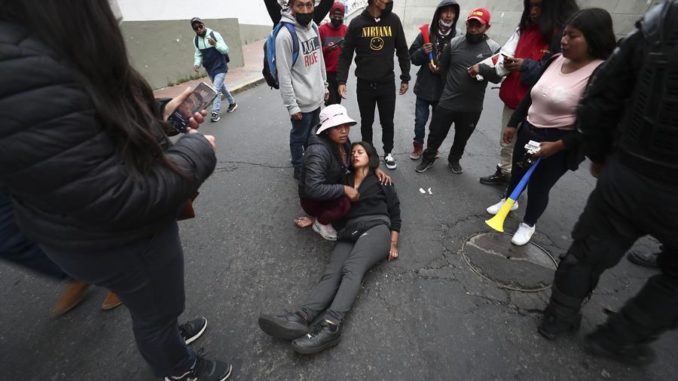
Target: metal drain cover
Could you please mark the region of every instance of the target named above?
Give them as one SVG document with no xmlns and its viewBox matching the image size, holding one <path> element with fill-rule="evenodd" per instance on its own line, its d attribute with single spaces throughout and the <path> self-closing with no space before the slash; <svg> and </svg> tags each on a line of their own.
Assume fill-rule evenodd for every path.
<svg viewBox="0 0 678 381">
<path fill-rule="evenodd" d="M 556 261 L 546 250 L 532 243 L 519 247 L 512 244 L 510 235 L 491 232 L 479 234 L 470 238 L 463 246 L 462 253 L 471 267 L 477 272 L 502 287 L 520 291 L 538 291 L 547 288 L 551 285 L 557 265 Z"/>
</svg>

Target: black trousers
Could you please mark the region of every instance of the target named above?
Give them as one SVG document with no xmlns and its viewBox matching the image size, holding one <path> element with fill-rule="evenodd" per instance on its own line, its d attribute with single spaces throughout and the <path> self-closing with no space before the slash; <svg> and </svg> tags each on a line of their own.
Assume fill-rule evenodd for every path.
<svg viewBox="0 0 678 381">
<path fill-rule="evenodd" d="M 447 136 L 453 123 L 455 131 L 454 141 L 447 160 L 451 162 L 460 160 L 464 152 L 467 143 L 473 132 L 482 112 L 459 112 L 450 110 L 438 105 L 434 110 L 430 125 L 426 148 L 423 153 L 423 161 L 431 161 L 435 160 L 438 150 Z"/>
<path fill-rule="evenodd" d="M 46 254 L 67 272 L 77 278 L 106 288 L 116 293 L 130 312 L 137 346 L 142 355 L 159 377 L 182 374 L 195 363 L 195 353 L 185 344 L 178 331 L 177 317 L 184 311 L 184 272 L 183 253 L 176 222 L 172 222 L 153 236 L 128 246 L 113 249 L 105 248 L 85 253 L 66 252 L 44 247 Z"/>
<path fill-rule="evenodd" d="M 582 302 L 595 288 L 602 273 L 618 263 L 637 238 L 648 234 L 654 236 L 665 246 L 657 258 L 661 273 L 650 278 L 638 294 L 627 302 L 620 312 L 612 315 L 602 329 L 607 332 L 610 339 L 621 344 L 641 343 L 652 339 L 667 329 L 675 328 L 678 323 L 678 234 L 678 185 L 668 185 L 645 176 L 625 166 L 616 156 L 609 160 L 572 233 L 573 243 L 561 261 L 556 272 L 549 309 L 555 314 L 566 319 L 578 315 Z"/>
<path fill-rule="evenodd" d="M 379 114 L 379 118 L 382 128 L 382 139 L 384 154 L 392 153 L 394 143 L 394 118 L 396 99 L 396 90 L 394 81 L 384 83 L 365 81 L 358 78 L 357 85 L 357 99 L 359 107 L 361 119 L 361 128 L 362 140 L 372 144 L 373 136 L 373 129 L 375 106 L 378 107 Z"/>
<path fill-rule="evenodd" d="M 567 156 L 568 152 L 564 150 L 549 157 L 542 159 L 530 178 L 527 189 L 528 197 L 526 210 L 523 221 L 533 227 L 546 209 L 548 204 L 550 191 L 555 184 L 568 170 Z M 531 140 L 539 142 L 554 142 L 576 132 L 549 128 L 535 128 L 525 121 L 518 131 L 512 157 L 511 180 L 507 188 L 506 197 L 512 192 L 529 168 L 529 165 L 520 164 L 526 156 L 525 145 Z"/>
<path fill-rule="evenodd" d="M 333 104 L 340 104 L 342 99 L 338 91 L 339 84 L 336 77 L 337 73 L 335 72 L 327 72 L 327 78 L 329 94 L 329 98 L 325 103 L 326 106 Z"/>
<path fill-rule="evenodd" d="M 390 246 L 390 231 L 387 225 L 378 225 L 367 231 L 355 242 L 338 241 L 322 276 L 301 308 L 309 321 L 314 319 L 321 312 L 327 309 L 325 316 L 330 320 L 338 323 L 342 321 L 345 315 L 351 308 L 360 290 L 363 277 L 370 268 L 388 257 Z"/>
</svg>

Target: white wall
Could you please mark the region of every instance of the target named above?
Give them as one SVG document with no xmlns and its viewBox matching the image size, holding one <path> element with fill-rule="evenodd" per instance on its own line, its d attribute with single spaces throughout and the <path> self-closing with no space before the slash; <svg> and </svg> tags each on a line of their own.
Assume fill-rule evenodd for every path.
<svg viewBox="0 0 678 381">
<path fill-rule="evenodd" d="M 198 17 L 209 19 L 238 18 L 241 24 L 270 25 L 271 21 L 262 0 L 201 0 L 197 1 L 189 0 L 117 0 L 125 21 L 172 20 L 188 20 L 193 17 Z"/>
</svg>

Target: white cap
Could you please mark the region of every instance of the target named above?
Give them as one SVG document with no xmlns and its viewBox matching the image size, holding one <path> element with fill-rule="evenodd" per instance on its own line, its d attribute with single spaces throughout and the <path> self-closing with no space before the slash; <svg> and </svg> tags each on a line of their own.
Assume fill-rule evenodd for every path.
<svg viewBox="0 0 678 381">
<path fill-rule="evenodd" d="M 319 117 L 321 125 L 318 129 L 316 133 L 318 135 L 330 128 L 336 127 L 341 125 L 348 124 L 352 126 L 358 123 L 352 119 L 347 115 L 347 111 L 345 107 L 339 104 L 334 104 L 329 106 L 328 106 L 321 111 Z"/>
</svg>

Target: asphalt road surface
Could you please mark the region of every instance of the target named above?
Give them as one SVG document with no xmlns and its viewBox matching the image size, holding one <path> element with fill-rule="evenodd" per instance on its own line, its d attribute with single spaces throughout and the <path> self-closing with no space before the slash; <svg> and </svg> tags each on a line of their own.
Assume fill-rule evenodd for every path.
<svg viewBox="0 0 678 381">
<path fill-rule="evenodd" d="M 399 260 L 378 265 L 366 276 L 361 293 L 345 323 L 340 345 L 310 358 L 294 354 L 288 343 L 270 338 L 257 328 L 258 314 L 295 308 L 319 277 L 333 245 L 310 230 L 297 230 L 291 220 L 302 213 L 289 161 L 288 138 L 290 123 L 278 93 L 263 85 L 237 95 L 239 110 L 201 128 L 217 137 L 218 167 L 202 188 L 195 205 L 197 218 L 180 223 L 185 253 L 186 308 L 183 320 L 203 314 L 210 321 L 205 336 L 192 345 L 205 348 L 209 356 L 233 362 L 235 380 L 674 380 L 678 371 L 678 334 L 668 333 L 653 345 L 659 356 L 654 365 L 641 369 L 590 357 L 580 347 L 584 335 L 605 319 L 603 308 L 617 309 L 636 292 L 653 271 L 636 267 L 624 260 L 604 276 L 591 301 L 585 306 L 583 326 L 578 334 L 551 343 L 537 334 L 536 328 L 550 291 L 526 292 L 507 290 L 471 269 L 463 245 L 473 235 L 487 231 L 485 208 L 498 200 L 502 189 L 480 185 L 477 179 L 495 170 L 501 108 L 497 90 L 488 89 L 484 113 L 461 162 L 465 173 L 456 176 L 448 171 L 445 159 L 453 138 L 450 134 L 434 167 L 422 175 L 414 172 L 417 163 L 410 160 L 415 98 L 412 92 L 397 98 L 395 155 L 399 167 L 391 173 L 400 195 L 403 223 Z M 63 286 L 2 264 L 0 268 L 0 296 L 4 306 L 0 311 L 0 372 L 7 380 L 150 380 L 155 379 L 135 347 L 128 313 L 124 307 L 107 313 L 98 310 L 106 290 L 93 288 L 82 305 L 61 318 L 49 318 L 48 311 L 62 291 Z M 539 222 L 533 241 L 557 257 L 569 247 L 569 233 L 595 183 L 585 162 L 578 172 L 570 172 L 553 188 L 549 207 Z M 353 118 L 359 119 L 354 83 L 349 83 L 349 99 L 344 102 Z M 507 232 L 512 233 L 523 215 L 523 207 L 506 221 Z M 656 249 L 657 243 L 647 238 L 637 244 L 643 251 Z M 375 143 L 381 153 L 380 128 L 375 123 Z M 350 132 L 353 142 L 361 139 L 358 125 Z M 502 268 L 485 268 L 489 274 Z M 487 266 L 503 266 L 490 261 Z"/>
</svg>

